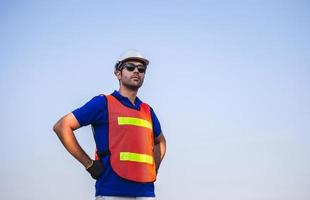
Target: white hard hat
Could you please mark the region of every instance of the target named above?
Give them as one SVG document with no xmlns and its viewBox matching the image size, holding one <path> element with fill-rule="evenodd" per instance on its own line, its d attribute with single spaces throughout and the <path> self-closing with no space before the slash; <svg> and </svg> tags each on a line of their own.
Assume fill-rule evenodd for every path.
<svg viewBox="0 0 310 200">
<path fill-rule="evenodd" d="M 131 59 L 142 61 L 145 65 L 146 67 L 149 63 L 149 60 L 144 57 L 139 51 L 133 50 L 129 50 L 127 51 L 122 54 L 121 55 L 117 61 L 116 66 L 114 67 L 119 68 L 122 64 L 122 63 L 128 60 L 132 60 Z"/>
</svg>

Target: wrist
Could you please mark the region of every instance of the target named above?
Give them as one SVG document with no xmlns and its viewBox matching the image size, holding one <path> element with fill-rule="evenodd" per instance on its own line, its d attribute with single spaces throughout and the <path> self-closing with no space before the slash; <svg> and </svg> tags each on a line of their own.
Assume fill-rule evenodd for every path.
<svg viewBox="0 0 310 200">
<path fill-rule="evenodd" d="M 87 170 L 93 165 L 94 161 L 92 160 L 90 160 L 90 161 L 86 163 L 85 168 Z"/>
<path fill-rule="evenodd" d="M 90 167 L 86 169 L 90 174 L 92 177 L 93 178 L 97 180 L 98 179 L 99 179 L 103 172 L 103 165 L 101 161 L 102 160 L 92 160 L 92 165 L 88 166 Z"/>
</svg>

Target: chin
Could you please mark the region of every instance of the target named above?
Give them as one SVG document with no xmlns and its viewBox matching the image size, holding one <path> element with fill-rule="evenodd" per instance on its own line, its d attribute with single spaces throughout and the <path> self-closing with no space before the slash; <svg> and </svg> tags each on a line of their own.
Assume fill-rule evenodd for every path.
<svg viewBox="0 0 310 200">
<path fill-rule="evenodd" d="M 132 90 L 137 90 L 143 85 L 138 84 L 140 85 L 131 84 L 133 85 L 128 85 L 126 86 Z"/>
</svg>

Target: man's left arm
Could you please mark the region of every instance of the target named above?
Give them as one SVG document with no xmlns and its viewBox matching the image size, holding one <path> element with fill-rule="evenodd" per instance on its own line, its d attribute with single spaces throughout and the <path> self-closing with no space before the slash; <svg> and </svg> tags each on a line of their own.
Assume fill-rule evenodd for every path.
<svg viewBox="0 0 310 200">
<path fill-rule="evenodd" d="M 160 135 L 155 138 L 154 143 L 155 144 L 154 149 L 154 156 L 156 167 L 156 171 L 157 173 L 160 166 L 161 162 L 163 159 L 165 155 L 166 151 L 166 140 L 163 134 L 164 133 L 160 133 Z"/>
</svg>

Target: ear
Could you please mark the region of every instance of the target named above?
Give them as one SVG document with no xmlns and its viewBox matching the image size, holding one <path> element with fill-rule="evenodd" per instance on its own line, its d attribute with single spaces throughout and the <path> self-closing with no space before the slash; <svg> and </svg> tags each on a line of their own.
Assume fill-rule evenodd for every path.
<svg viewBox="0 0 310 200">
<path fill-rule="evenodd" d="M 118 80 L 122 79 L 121 78 L 121 71 L 116 69 L 114 72 L 114 73 Z"/>
</svg>

